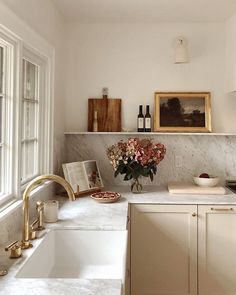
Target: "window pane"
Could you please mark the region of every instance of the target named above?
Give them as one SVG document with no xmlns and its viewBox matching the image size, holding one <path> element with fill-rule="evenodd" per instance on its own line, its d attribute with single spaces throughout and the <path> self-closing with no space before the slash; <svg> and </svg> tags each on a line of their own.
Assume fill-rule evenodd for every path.
<svg viewBox="0 0 236 295">
<path fill-rule="evenodd" d="M 3 117 L 2 119 L 3 115 L 2 113 L 3 111 L 3 99 L 2 95 L 3 89 L 3 49 L 4 48 L 0 47 L 0 144 L 2 141 L 2 135 L 3 121 Z"/>
<path fill-rule="evenodd" d="M 3 49 L 4 48 L 0 47 L 0 144 L 2 144 L 3 140 L 2 136 L 3 128 L 3 98 L 2 94 L 3 90 Z M 0 146 L 0 194 L 3 193 L 3 181 L 5 178 L 3 174 L 4 169 L 3 164 L 3 148 L 4 147 Z"/>
<path fill-rule="evenodd" d="M 23 91 L 22 104 L 21 137 L 22 141 L 21 162 L 21 181 L 24 181 L 34 176 L 38 171 L 38 107 L 38 66 L 26 60 L 23 60 Z"/>
<path fill-rule="evenodd" d="M 22 161 L 21 170 L 22 168 L 21 175 L 21 181 L 23 181 L 31 177 L 37 173 L 36 166 L 37 168 L 37 159 L 36 155 L 37 151 L 37 143 L 33 141 L 29 142 L 26 142 L 22 143 Z"/>
<path fill-rule="evenodd" d="M 23 101 L 22 106 L 22 119 L 23 117 L 22 124 L 22 139 L 37 137 L 36 130 L 36 109 L 37 105 L 36 103 L 32 103 L 27 101 Z"/>
<path fill-rule="evenodd" d="M 3 107 L 3 99 L 1 95 L 0 98 L 0 143 L 2 143 L 2 128 L 3 122 L 2 115 L 3 109 L 2 111 Z"/>
<path fill-rule="evenodd" d="M 2 148 L 0 145 L 0 171 L 4 171 L 2 169 Z M 0 177 L 0 194 L 1 194 L 3 190 L 2 187 L 2 183 L 3 179 L 4 178 Z"/>
<path fill-rule="evenodd" d="M 0 47 L 0 95 L 3 91 L 2 92 L 3 88 L 2 90 L 3 87 L 3 49 L 4 48 Z"/>
<path fill-rule="evenodd" d="M 38 70 L 37 66 L 28 61 L 24 60 L 23 64 L 24 78 L 24 98 L 31 99 L 36 99 L 37 97 L 37 70 Z"/>
</svg>

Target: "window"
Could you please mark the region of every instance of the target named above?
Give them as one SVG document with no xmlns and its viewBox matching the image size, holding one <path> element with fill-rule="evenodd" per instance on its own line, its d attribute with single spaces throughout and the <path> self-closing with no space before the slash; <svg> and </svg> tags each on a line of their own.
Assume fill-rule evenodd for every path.
<svg viewBox="0 0 236 295">
<path fill-rule="evenodd" d="M 12 144 L 13 136 L 12 132 L 13 126 L 13 89 L 14 77 L 13 73 L 14 57 L 14 48 L 15 44 L 9 37 L 5 35 L 0 32 L 0 205 L 5 202 L 7 198 L 11 197 L 13 192 L 13 177 L 14 179 L 12 163 L 14 153 Z"/>
<path fill-rule="evenodd" d="M 11 36 L 0 27 L 0 206 L 13 198 L 20 197 L 23 190 L 27 183 L 39 174 L 47 173 L 51 173 L 51 162 L 52 138 L 51 134 L 52 116 L 52 111 L 50 95 L 50 58 L 36 51 L 16 38 Z"/>
<path fill-rule="evenodd" d="M 0 167 L 2 167 L 3 149 L 3 135 L 2 137 L 3 129 L 3 103 L 4 105 L 3 98 L 3 47 L 0 47 Z M 1 176 L 0 181 L 0 194 L 4 193 L 3 192 L 3 180 Z M 1 170 L 2 172 L 2 169 Z M 2 176 L 2 173 L 1 174 Z"/>
<path fill-rule="evenodd" d="M 21 184 L 26 182 L 34 177 L 39 174 L 38 160 L 39 126 L 39 86 L 39 75 L 38 77 L 39 70 L 38 66 L 23 58 L 23 87 L 22 106 L 21 129 Z"/>
</svg>

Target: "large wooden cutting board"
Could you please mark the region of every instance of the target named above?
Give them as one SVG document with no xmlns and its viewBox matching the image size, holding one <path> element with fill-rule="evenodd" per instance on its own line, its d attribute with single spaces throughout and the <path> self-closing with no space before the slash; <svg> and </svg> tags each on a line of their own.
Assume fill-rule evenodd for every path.
<svg viewBox="0 0 236 295">
<path fill-rule="evenodd" d="M 168 189 L 170 194 L 185 194 L 204 195 L 222 195 L 226 194 L 226 190 L 225 188 L 220 186 L 210 187 L 202 187 L 195 185 L 191 183 L 183 183 L 177 182 L 173 182 L 168 184 Z"/>
<path fill-rule="evenodd" d="M 97 111 L 98 117 L 98 131 L 101 132 L 120 132 L 121 130 L 121 104 L 122 100 L 120 99 L 115 99 L 103 98 L 99 99 L 95 98 L 89 98 L 88 101 L 88 131 L 93 131 L 93 123 L 94 111 Z"/>
</svg>

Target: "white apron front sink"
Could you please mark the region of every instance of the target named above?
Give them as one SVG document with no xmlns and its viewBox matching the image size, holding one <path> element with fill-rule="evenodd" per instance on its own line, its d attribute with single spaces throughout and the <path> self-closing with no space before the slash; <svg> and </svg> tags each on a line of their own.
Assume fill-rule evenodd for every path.
<svg viewBox="0 0 236 295">
<path fill-rule="evenodd" d="M 126 263 L 127 231 L 106 231 L 72 230 L 52 230 L 46 235 L 41 243 L 24 264 L 15 277 L 22 278 L 70 278 L 93 279 L 120 279 L 124 282 Z"/>
</svg>

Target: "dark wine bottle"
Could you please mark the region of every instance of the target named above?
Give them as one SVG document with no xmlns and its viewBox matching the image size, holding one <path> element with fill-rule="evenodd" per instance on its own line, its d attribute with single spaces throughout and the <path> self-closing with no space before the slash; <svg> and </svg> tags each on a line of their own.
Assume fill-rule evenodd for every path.
<svg viewBox="0 0 236 295">
<path fill-rule="evenodd" d="M 151 117 L 149 105 L 146 105 L 146 109 L 145 120 L 144 119 L 145 123 L 145 132 L 151 132 Z"/>
<path fill-rule="evenodd" d="M 144 119 L 143 110 L 143 106 L 141 105 L 139 105 L 139 112 L 137 120 L 137 131 L 140 132 L 144 132 Z"/>
</svg>

